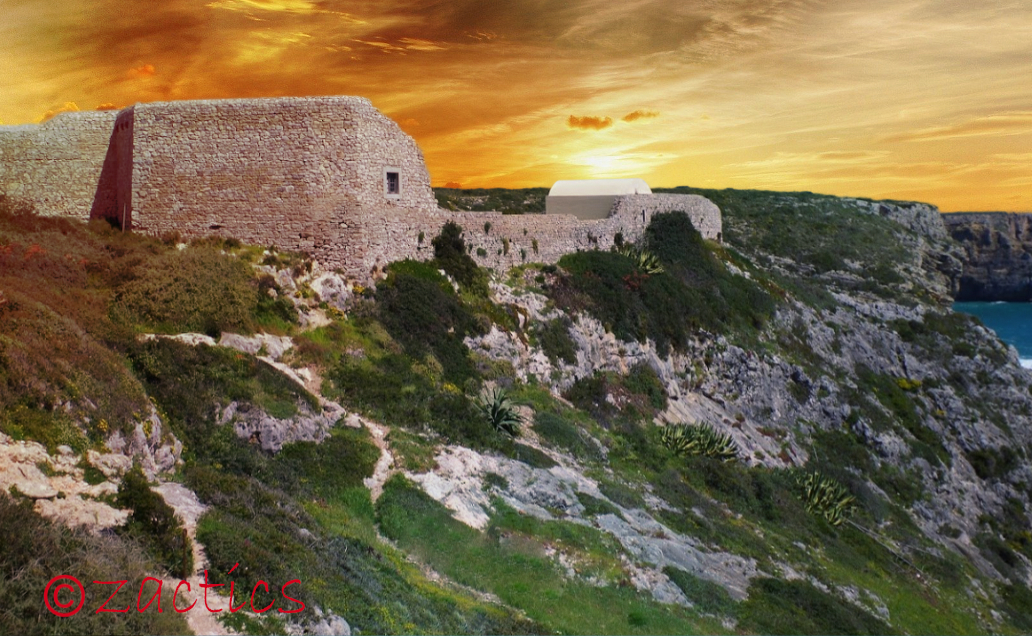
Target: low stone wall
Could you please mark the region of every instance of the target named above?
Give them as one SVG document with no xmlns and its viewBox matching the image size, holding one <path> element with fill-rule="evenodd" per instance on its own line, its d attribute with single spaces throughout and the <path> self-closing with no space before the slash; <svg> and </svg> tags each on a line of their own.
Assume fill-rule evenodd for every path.
<svg viewBox="0 0 1032 636">
<path fill-rule="evenodd" d="M 644 224 L 655 214 L 682 211 L 688 214 L 696 228 L 705 239 L 722 240 L 722 218 L 719 208 L 707 199 L 697 195 L 671 194 L 653 194 L 621 195 L 614 203 L 612 216 L 623 216 L 640 215 Z"/>
<path fill-rule="evenodd" d="M 663 197 L 650 206 L 648 201 L 633 201 L 633 205 L 616 205 L 610 218 L 593 221 L 582 221 L 571 215 L 505 215 L 495 212 L 450 212 L 439 209 L 435 212 L 403 213 L 387 210 L 366 214 L 343 231 L 335 242 L 314 252 L 314 256 L 329 267 L 342 269 L 349 277 L 362 281 L 374 279 L 389 262 L 409 258 L 426 261 L 433 256 L 431 241 L 449 220 L 463 227 L 463 236 L 471 255 L 478 264 L 502 272 L 524 263 L 555 263 L 564 255 L 572 252 L 612 247 L 617 233 L 630 242 L 638 241 L 656 212 L 685 211 L 706 239 L 718 239 L 721 227 L 720 210 L 709 200 L 697 195 L 677 195 L 667 200 Z"/>
</svg>

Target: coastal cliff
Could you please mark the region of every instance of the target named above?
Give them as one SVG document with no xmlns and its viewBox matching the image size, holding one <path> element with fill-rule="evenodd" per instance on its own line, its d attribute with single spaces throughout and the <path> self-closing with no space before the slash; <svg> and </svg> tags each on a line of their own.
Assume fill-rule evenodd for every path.
<svg viewBox="0 0 1032 636">
<path fill-rule="evenodd" d="M 0 606 L 22 608 L 6 615 L 27 631 L 62 620 L 38 611 L 41 580 L 31 555 L 42 554 L 47 568 L 105 580 L 87 568 L 88 543 L 61 562 L 39 542 L 79 524 L 108 539 L 108 551 L 132 556 L 133 576 L 170 570 L 180 562 L 152 549 L 169 537 L 120 525 L 131 514 L 121 494 L 134 459 L 183 521 L 183 534 L 198 546 L 193 570 L 236 590 L 294 582 L 291 593 L 309 608 L 289 617 L 240 612 L 188 626 L 201 633 L 485 633 L 1025 633 L 1032 628 L 1032 468 L 1032 376 L 990 330 L 950 308 L 964 257 L 932 205 L 794 193 L 677 188 L 674 193 L 703 195 L 723 210 L 723 242 L 705 241 L 684 213 L 657 214 L 639 240 L 611 237 L 615 249 L 571 252 L 554 264 L 526 263 L 501 276 L 475 265 L 458 226 L 429 238 L 433 260 L 393 262 L 371 290 L 302 256 L 215 238 L 182 245 L 17 211 L 0 212 L 0 433 L 0 482 L 15 498 L 0 495 L 0 526 L 14 538 L 0 545 Z M 185 632 L 183 625 L 160 625 L 158 614 L 132 612 L 130 632 Z M 81 622 L 82 633 L 106 631 Z"/>
<path fill-rule="evenodd" d="M 959 243 L 964 252 L 963 272 L 953 280 L 955 298 L 959 301 L 997 301 L 1020 302 L 1032 301 L 1032 214 L 987 212 L 983 213 L 951 213 L 942 215 L 943 222 L 950 236 Z"/>
</svg>

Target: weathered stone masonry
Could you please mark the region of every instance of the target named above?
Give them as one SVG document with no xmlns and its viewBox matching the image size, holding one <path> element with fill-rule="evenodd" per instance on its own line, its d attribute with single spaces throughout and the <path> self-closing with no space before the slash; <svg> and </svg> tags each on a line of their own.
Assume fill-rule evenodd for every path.
<svg viewBox="0 0 1032 636">
<path fill-rule="evenodd" d="M 554 262 L 569 251 L 610 247 L 617 233 L 634 242 L 656 212 L 684 210 L 706 238 L 720 238 L 720 209 L 704 198 L 691 195 L 635 195 L 618 198 L 608 219 L 584 222 L 567 215 L 512 215 L 448 212 L 437 207 L 421 151 L 410 137 L 361 97 L 321 97 L 194 101 L 140 104 L 119 111 L 64 113 L 39 126 L 0 127 L 0 191 L 34 202 L 40 213 L 81 218 L 106 218 L 118 226 L 159 236 L 173 231 L 186 239 L 215 235 L 312 254 L 327 266 L 339 268 L 359 281 L 374 278 L 386 263 L 403 258 L 425 259 L 432 256 L 430 241 L 449 220 L 462 225 L 473 257 L 481 264 L 501 270 L 524 262 Z"/>
</svg>

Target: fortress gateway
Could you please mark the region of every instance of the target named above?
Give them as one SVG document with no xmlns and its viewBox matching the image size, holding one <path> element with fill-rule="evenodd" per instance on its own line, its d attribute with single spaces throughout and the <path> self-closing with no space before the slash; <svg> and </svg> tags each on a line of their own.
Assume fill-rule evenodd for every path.
<svg viewBox="0 0 1032 636">
<path fill-rule="evenodd" d="M 0 192 L 33 203 L 40 214 L 105 219 L 122 228 L 158 236 L 175 231 L 185 239 L 214 235 L 311 254 L 326 266 L 339 268 L 360 281 L 375 276 L 385 263 L 402 258 L 430 258 L 430 240 L 449 219 L 462 226 L 475 259 L 482 265 L 503 269 L 524 262 L 553 262 L 576 249 L 608 248 L 617 233 L 636 241 L 655 212 L 684 210 L 705 238 L 718 238 L 722 229 L 719 209 L 707 199 L 691 195 L 634 194 L 616 197 L 608 217 L 583 221 L 570 214 L 510 215 L 488 212 L 450 212 L 438 208 L 423 157 L 415 141 L 362 97 L 319 97 L 188 101 L 137 104 L 119 111 L 68 111 L 41 125 L 0 126 Z"/>
</svg>

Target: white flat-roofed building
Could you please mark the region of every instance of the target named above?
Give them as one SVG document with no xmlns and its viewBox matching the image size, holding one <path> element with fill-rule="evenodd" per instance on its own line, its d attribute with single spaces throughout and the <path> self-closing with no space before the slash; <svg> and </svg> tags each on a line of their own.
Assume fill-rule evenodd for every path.
<svg viewBox="0 0 1032 636">
<path fill-rule="evenodd" d="M 608 218 L 613 208 L 617 197 L 638 194 L 651 194 L 651 189 L 642 178 L 627 179 L 561 180 L 554 183 L 546 199 L 546 214 L 566 214 L 573 215 L 582 220 L 594 220 Z"/>
</svg>

